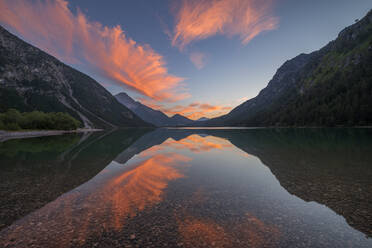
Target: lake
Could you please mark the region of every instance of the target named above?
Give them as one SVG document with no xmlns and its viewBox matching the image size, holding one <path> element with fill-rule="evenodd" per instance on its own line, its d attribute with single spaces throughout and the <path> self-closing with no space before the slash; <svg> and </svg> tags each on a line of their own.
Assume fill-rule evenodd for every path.
<svg viewBox="0 0 372 248">
<path fill-rule="evenodd" d="M 136 129 L 11 140 L 0 143 L 0 247 L 372 247 L 372 129 L 191 129 Z"/>
</svg>

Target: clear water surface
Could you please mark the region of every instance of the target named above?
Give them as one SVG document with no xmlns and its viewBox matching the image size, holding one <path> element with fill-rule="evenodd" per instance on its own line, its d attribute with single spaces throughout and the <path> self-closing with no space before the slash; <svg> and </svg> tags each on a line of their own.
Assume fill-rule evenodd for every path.
<svg viewBox="0 0 372 248">
<path fill-rule="evenodd" d="M 0 143 L 0 247 L 372 247 L 372 129 L 173 129 L 133 130 L 93 133 L 14 140 Z"/>
</svg>

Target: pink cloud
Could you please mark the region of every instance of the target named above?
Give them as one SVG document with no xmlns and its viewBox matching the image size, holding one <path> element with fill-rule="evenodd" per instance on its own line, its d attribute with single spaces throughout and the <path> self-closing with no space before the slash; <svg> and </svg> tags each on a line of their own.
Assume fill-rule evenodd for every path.
<svg viewBox="0 0 372 248">
<path fill-rule="evenodd" d="M 219 34 L 230 36 L 240 35 L 241 43 L 246 44 L 261 32 L 274 29 L 278 23 L 278 19 L 272 15 L 273 0 L 216 0 L 212 1 L 208 0 L 181 0 L 179 5 L 174 8 L 176 22 L 173 34 L 172 45 L 178 47 L 182 50 L 191 42 L 204 39 Z"/>
<path fill-rule="evenodd" d="M 172 116 L 176 114 L 179 114 L 195 120 L 201 117 L 213 118 L 227 113 L 233 108 L 229 106 L 214 105 L 206 103 L 193 102 L 187 105 L 164 106 L 164 105 L 155 102 L 150 100 L 141 99 L 140 101 L 144 104 L 154 109 L 159 110 L 163 112 L 169 116 Z"/>
<path fill-rule="evenodd" d="M 172 75 L 168 71 L 163 57 L 146 44 L 139 44 L 127 36 L 120 26 L 108 27 L 96 22 L 90 21 L 79 9 L 76 14 L 72 13 L 68 7 L 68 2 L 64 0 L 25 1 L 21 0 L 0 0 L 0 23 L 16 32 L 35 45 L 65 62 L 72 64 L 81 64 L 95 71 L 102 77 L 113 81 L 125 88 L 129 88 L 149 98 L 159 101 L 176 101 L 190 96 L 181 85 L 183 78 Z"/>
<path fill-rule="evenodd" d="M 206 55 L 202 53 L 198 52 L 194 52 L 190 54 L 190 58 L 191 62 L 195 65 L 196 68 L 200 70 L 201 69 L 205 66 L 206 60 L 205 62 L 206 58 Z"/>
</svg>

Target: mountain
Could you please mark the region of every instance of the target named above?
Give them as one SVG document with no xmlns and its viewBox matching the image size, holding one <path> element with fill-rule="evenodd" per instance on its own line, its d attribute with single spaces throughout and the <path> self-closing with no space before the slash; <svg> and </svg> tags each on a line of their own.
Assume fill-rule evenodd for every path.
<svg viewBox="0 0 372 248">
<path fill-rule="evenodd" d="M 65 112 L 70 114 L 83 123 L 85 127 L 106 128 L 136 126 L 149 126 L 149 124 L 144 122 L 131 111 L 120 103 L 103 87 L 92 78 L 64 64 L 50 55 L 16 37 L 0 26 L 0 113 L 12 107 L 25 112 L 36 110 L 47 112 Z"/>
<path fill-rule="evenodd" d="M 115 98 L 122 104 L 131 110 L 143 120 L 152 124 L 159 127 L 166 126 L 184 126 L 191 125 L 196 122 L 181 115 L 177 114 L 172 117 L 169 117 L 159 110 L 155 110 L 133 99 L 128 95 L 123 92 L 116 95 L 115 94 Z"/>
<path fill-rule="evenodd" d="M 150 123 L 154 124 L 156 126 L 168 126 L 170 123 L 170 118 L 162 112 L 158 110 L 155 110 L 139 102 L 134 100 L 129 96 L 125 93 L 123 92 L 116 95 L 115 96 L 115 97 L 118 101 L 136 114 L 143 120 Z"/>
<path fill-rule="evenodd" d="M 195 122 L 194 121 L 190 119 L 179 114 L 176 114 L 170 118 L 171 120 L 172 125 L 177 126 L 186 126 L 191 125 Z"/>
<path fill-rule="evenodd" d="M 336 40 L 332 41 L 324 47 L 319 50 L 309 54 L 302 54 L 284 63 L 278 70 L 267 86 L 255 97 L 238 106 L 226 115 L 207 121 L 206 125 L 260 126 L 333 126 L 338 125 L 351 126 L 372 124 L 372 10 L 364 18 L 340 32 Z"/>
<path fill-rule="evenodd" d="M 210 119 L 206 117 L 202 117 L 196 120 L 197 121 L 205 121 L 210 120 Z"/>
</svg>

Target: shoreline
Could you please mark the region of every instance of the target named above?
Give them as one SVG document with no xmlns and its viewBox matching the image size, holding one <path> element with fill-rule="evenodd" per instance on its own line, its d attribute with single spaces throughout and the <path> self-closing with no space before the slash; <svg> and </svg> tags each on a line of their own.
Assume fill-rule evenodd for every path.
<svg viewBox="0 0 372 248">
<path fill-rule="evenodd" d="M 0 130 L 0 143 L 12 139 L 18 139 L 38 137 L 49 136 L 54 136 L 66 134 L 75 133 L 95 132 L 104 131 L 104 129 L 84 128 L 80 128 L 75 130 L 30 130 L 12 131 L 8 131 Z M 238 130 L 251 129 L 284 129 L 288 128 L 299 129 L 315 129 L 330 128 L 334 129 L 343 128 L 366 129 L 372 128 L 372 126 L 365 126 L 343 127 L 277 127 L 273 126 L 273 127 L 269 126 L 265 127 L 246 127 L 238 126 L 226 127 L 222 126 L 220 127 L 216 127 L 210 126 L 206 127 L 200 126 L 202 127 L 158 127 L 156 128 L 175 129 L 234 129 Z"/>
<path fill-rule="evenodd" d="M 18 139 L 29 138 L 47 136 L 53 136 L 67 134 L 71 133 L 75 133 L 94 132 L 103 131 L 103 129 L 78 129 L 74 130 L 35 130 L 15 131 L 4 131 L 0 130 L 0 142 L 3 142 L 12 139 Z"/>
<path fill-rule="evenodd" d="M 156 128 L 175 129 L 226 129 L 235 129 L 237 130 L 242 129 L 240 130 L 249 129 L 371 129 L 372 127 L 372 126 L 336 126 L 332 127 L 322 126 L 293 126 L 295 127 L 287 126 L 179 126 L 177 127 L 165 126 L 163 127 L 158 127 Z"/>
</svg>

